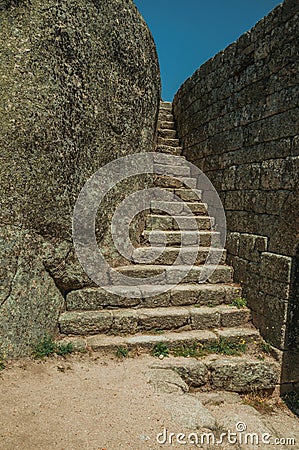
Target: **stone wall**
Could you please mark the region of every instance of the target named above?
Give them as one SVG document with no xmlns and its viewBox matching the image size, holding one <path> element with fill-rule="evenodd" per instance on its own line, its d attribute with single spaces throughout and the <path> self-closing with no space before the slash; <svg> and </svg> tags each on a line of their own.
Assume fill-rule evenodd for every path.
<svg viewBox="0 0 299 450">
<path fill-rule="evenodd" d="M 89 177 L 101 167 L 120 156 L 153 150 L 160 97 L 160 78 L 158 58 L 152 36 L 132 0 L 62 0 L 58 2 L 51 0 L 3 0 L 0 4 L 0 253 L 0 348 L 10 356 L 28 353 L 36 341 L 45 333 L 55 331 L 65 291 L 79 288 L 93 283 L 85 274 L 74 254 L 72 242 L 72 215 L 77 196 Z M 143 182 L 139 180 L 126 180 L 125 184 L 116 187 L 99 211 L 96 227 L 98 241 L 105 244 L 105 252 L 114 258 L 108 231 L 114 206 Z"/>
<path fill-rule="evenodd" d="M 174 114 L 185 157 L 194 163 L 209 177 L 221 197 L 226 212 L 228 233 L 227 240 L 228 262 L 234 266 L 235 280 L 242 283 L 244 294 L 252 311 L 254 323 L 268 342 L 282 351 L 284 362 L 283 381 L 299 381 L 298 328 L 298 270 L 295 269 L 299 245 L 299 145 L 298 126 L 299 122 L 298 105 L 299 92 L 298 81 L 299 3 L 295 0 L 286 0 L 235 42 L 199 68 L 181 87 L 174 98 Z"/>
</svg>

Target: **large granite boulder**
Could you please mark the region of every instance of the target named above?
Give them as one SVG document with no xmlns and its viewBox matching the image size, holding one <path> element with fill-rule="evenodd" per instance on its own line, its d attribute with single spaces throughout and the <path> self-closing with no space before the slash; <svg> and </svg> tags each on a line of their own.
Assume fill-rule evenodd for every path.
<svg viewBox="0 0 299 450">
<path fill-rule="evenodd" d="M 0 275 L 5 287 L 0 292 L 0 332 L 3 348 L 11 355 L 26 353 L 45 330 L 54 330 L 65 291 L 90 283 L 72 252 L 72 213 L 77 196 L 87 179 L 99 168 L 117 157 L 153 149 L 160 95 L 160 79 L 157 55 L 152 36 L 132 0 L 62 0 L 58 2 L 51 0 L 5 0 L 0 3 L 0 179 L 1 208 L 0 213 Z M 112 206 L 137 184 L 129 181 L 123 187 L 114 191 L 108 202 L 110 207 L 99 210 L 97 225 L 98 240 L 105 240 Z M 33 279 L 36 287 L 34 292 L 28 288 Z"/>
</svg>

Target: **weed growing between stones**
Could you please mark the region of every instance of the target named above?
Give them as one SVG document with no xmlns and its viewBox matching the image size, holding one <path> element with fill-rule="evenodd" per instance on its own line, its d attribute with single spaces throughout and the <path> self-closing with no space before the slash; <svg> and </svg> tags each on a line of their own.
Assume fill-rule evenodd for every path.
<svg viewBox="0 0 299 450">
<path fill-rule="evenodd" d="M 116 355 L 119 358 L 124 358 L 128 356 L 129 350 L 125 347 L 121 347 L 121 346 L 117 348 Z"/>
<path fill-rule="evenodd" d="M 268 355 L 271 354 L 271 345 L 265 341 L 263 339 L 260 345 L 261 345 L 262 352 L 268 354 Z"/>
<path fill-rule="evenodd" d="M 161 357 L 159 356 L 168 357 L 170 352 L 169 349 L 165 343 L 161 342 L 158 342 L 154 347 L 152 351 L 152 355 L 156 357 Z"/>
<path fill-rule="evenodd" d="M 207 349 L 208 353 L 215 353 L 235 356 L 240 355 L 245 352 L 246 352 L 247 348 L 247 344 L 245 340 L 241 339 L 237 342 L 232 342 L 227 339 L 223 338 L 220 338 L 219 341 L 207 345 Z"/>
<path fill-rule="evenodd" d="M 247 300 L 245 298 L 239 297 L 235 299 L 231 302 L 230 306 L 234 306 L 238 308 L 238 309 L 245 308 L 247 305 Z"/>
<path fill-rule="evenodd" d="M 207 353 L 204 348 L 204 345 L 200 343 L 194 342 L 191 344 L 182 344 L 179 346 L 173 349 L 172 354 L 177 357 L 181 356 L 184 357 L 190 357 L 199 358 L 205 356 Z"/>
<path fill-rule="evenodd" d="M 37 343 L 35 347 L 33 352 L 33 356 L 37 359 L 40 359 L 54 354 L 62 356 L 64 356 L 72 352 L 73 351 L 73 347 L 71 343 L 67 343 L 67 344 L 62 343 L 58 344 L 54 341 L 52 336 L 46 335 Z"/>
<path fill-rule="evenodd" d="M 210 354 L 220 354 L 234 356 L 238 356 L 246 352 L 247 348 L 247 344 L 245 340 L 241 339 L 236 342 L 232 342 L 224 338 L 220 338 L 217 342 L 204 344 L 195 341 L 189 344 L 182 343 L 175 347 L 170 351 L 167 346 L 163 343 L 159 343 L 155 345 L 152 352 L 153 356 L 168 356 L 170 354 L 176 357 L 186 357 L 201 358 Z"/>
</svg>

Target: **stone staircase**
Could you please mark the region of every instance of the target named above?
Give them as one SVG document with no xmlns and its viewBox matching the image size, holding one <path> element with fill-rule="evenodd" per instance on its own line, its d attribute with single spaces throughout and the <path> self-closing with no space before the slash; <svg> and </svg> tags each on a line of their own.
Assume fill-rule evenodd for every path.
<svg viewBox="0 0 299 450">
<path fill-rule="evenodd" d="M 239 308 L 233 305 L 241 295 L 241 287 L 233 283 L 233 272 L 231 267 L 225 264 L 226 253 L 216 246 L 210 255 L 209 264 L 214 262 L 213 258 L 220 255 L 222 261 L 205 283 L 198 283 L 208 253 L 212 237 L 216 238 L 219 234 L 214 228 L 213 220 L 207 215 L 206 206 L 199 198 L 200 192 L 196 190 L 196 179 L 192 179 L 189 168 L 183 165 L 180 158 L 176 164 L 170 166 L 167 158 L 163 158 L 163 154 L 180 155 L 182 150 L 176 135 L 171 103 L 162 102 L 160 107 L 157 151 L 155 184 L 182 199 L 185 203 L 166 201 L 157 199 L 152 201 L 140 247 L 135 249 L 133 256 L 133 264 L 116 268 L 117 272 L 110 271 L 109 277 L 113 284 L 109 292 L 102 288 L 86 288 L 69 292 L 66 297 L 66 309 L 59 317 L 60 338 L 66 342 L 72 342 L 75 348 L 115 352 L 120 348 L 151 351 L 155 345 L 163 343 L 170 350 L 182 345 L 186 348 L 195 344 L 208 346 L 214 343 L 241 343 L 246 345 L 248 354 L 240 358 L 242 365 L 248 356 L 257 364 L 264 364 L 267 370 L 273 371 L 272 362 L 260 361 L 260 336 L 258 331 L 252 326 L 250 312 L 246 307 Z M 176 281 L 184 271 L 184 266 L 190 264 L 195 246 L 199 246 L 195 264 L 177 286 Z M 132 283 L 123 287 L 119 274 L 145 279 L 145 283 L 137 286 Z M 194 229 L 190 216 L 186 215 L 185 207 L 189 207 L 195 217 L 198 228 Z M 159 275 L 159 280 L 155 285 L 147 284 L 146 278 Z M 161 287 L 170 285 L 171 289 L 161 293 Z M 165 249 L 161 254 L 161 245 L 166 241 Z M 175 175 L 181 179 L 171 179 L 169 174 Z M 162 212 L 166 206 L 169 214 Z M 181 230 L 177 230 L 179 220 Z"/>
</svg>

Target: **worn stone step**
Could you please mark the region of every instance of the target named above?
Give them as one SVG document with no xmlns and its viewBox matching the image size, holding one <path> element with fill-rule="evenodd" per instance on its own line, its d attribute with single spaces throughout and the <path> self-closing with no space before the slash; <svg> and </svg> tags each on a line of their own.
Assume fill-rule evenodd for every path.
<svg viewBox="0 0 299 450">
<path fill-rule="evenodd" d="M 186 164 L 186 158 L 182 156 L 179 156 L 162 153 L 155 153 L 153 156 L 154 163 L 156 163 L 162 165 L 181 166 L 185 166 Z"/>
<path fill-rule="evenodd" d="M 86 288 L 69 292 L 66 296 L 66 308 L 68 311 L 79 310 L 91 310 L 134 307 L 139 308 L 150 308 L 174 306 L 186 306 L 190 305 L 211 306 L 215 306 L 223 304 L 231 304 L 233 301 L 241 296 L 241 289 L 238 285 L 230 284 L 211 284 L 207 283 L 199 284 L 192 284 L 184 283 L 161 293 L 161 286 L 157 285 L 125 286 L 109 286 L 110 292 L 101 287 L 93 288 Z"/>
<path fill-rule="evenodd" d="M 178 202 L 180 201 L 172 202 L 168 202 L 152 200 L 151 203 L 151 212 L 155 213 L 159 212 L 159 214 L 164 214 L 162 213 L 173 215 L 187 215 L 191 212 L 196 215 L 207 215 L 207 205 L 203 203 L 197 202 Z"/>
<path fill-rule="evenodd" d="M 171 111 L 172 107 L 172 102 L 168 102 L 161 100 L 160 103 L 159 108 L 162 109 L 160 108 L 170 109 Z"/>
<path fill-rule="evenodd" d="M 198 330 L 192 330 L 183 332 L 173 332 L 169 331 L 162 334 L 136 334 L 132 336 L 111 336 L 103 334 L 78 338 L 79 337 L 66 337 L 59 341 L 65 343 L 72 343 L 74 349 L 82 350 L 87 349 L 96 351 L 113 352 L 115 353 L 120 347 L 129 349 L 138 349 L 146 351 L 151 351 L 156 344 L 163 343 L 170 349 L 175 348 L 183 344 L 191 346 L 195 343 L 200 344 L 209 344 L 216 343 L 223 336 L 223 330 L 204 331 Z M 260 341 L 259 333 L 254 328 L 231 328 L 226 330 L 225 338 L 230 342 L 236 342 L 241 341 L 246 343 L 252 347 L 252 342 L 256 342 Z"/>
<path fill-rule="evenodd" d="M 176 130 L 172 129 L 169 129 L 161 128 L 159 129 L 158 130 L 158 135 L 160 138 L 167 139 L 176 139 Z"/>
<path fill-rule="evenodd" d="M 198 231 L 209 230 L 213 227 L 214 223 L 214 219 L 207 216 L 192 216 L 194 217 L 180 215 L 176 216 L 163 215 L 153 214 L 149 214 L 146 219 L 146 228 L 149 230 L 188 230 Z"/>
<path fill-rule="evenodd" d="M 163 201 L 167 198 L 167 201 L 178 201 L 180 200 L 188 202 L 202 202 L 202 191 L 197 189 L 181 188 L 167 188 L 161 187 L 161 189 L 157 189 L 152 196 L 152 200 Z"/>
<path fill-rule="evenodd" d="M 173 192 L 175 196 L 179 197 L 180 198 L 184 201 L 191 202 L 197 201 L 202 199 L 202 191 L 198 189 L 188 189 L 190 188 L 183 189 L 178 188 L 174 189 L 167 189 L 168 192 Z"/>
<path fill-rule="evenodd" d="M 249 309 L 245 308 L 241 309 L 225 305 L 213 308 L 205 307 L 175 307 L 163 308 L 121 309 L 106 311 L 101 310 L 97 311 L 68 311 L 61 314 L 59 320 L 59 326 L 61 334 L 84 335 L 101 333 L 134 334 L 140 332 L 159 330 L 173 330 L 185 328 L 185 330 L 208 330 L 223 327 L 233 327 L 246 326 L 251 317 Z"/>
<path fill-rule="evenodd" d="M 171 112 L 164 109 L 159 111 L 158 120 L 158 122 L 173 122 L 173 116 Z"/>
<path fill-rule="evenodd" d="M 155 178 L 155 186 L 159 187 L 168 188 L 180 189 L 185 187 L 188 188 L 192 189 L 196 189 L 197 184 L 197 180 L 196 178 L 188 177 L 182 177 L 172 178 L 170 174 L 170 176 L 162 175 L 156 175 Z"/>
<path fill-rule="evenodd" d="M 213 354 L 199 359 L 191 357 L 177 357 L 171 356 L 162 360 L 153 362 L 151 369 L 156 370 L 171 370 L 177 373 L 188 386 L 194 388 L 203 388 L 204 391 L 217 389 L 240 393 L 250 392 L 249 391 L 257 393 L 258 391 L 273 390 L 279 381 L 279 368 L 277 363 L 267 356 L 262 361 L 257 357 L 247 353 L 241 356 L 233 356 L 218 354 Z"/>
<path fill-rule="evenodd" d="M 194 265 L 204 264 L 209 254 L 209 264 L 225 263 L 226 257 L 226 250 L 207 247 L 188 247 L 186 246 L 181 248 L 171 247 L 165 247 L 165 250 L 161 247 L 152 247 L 139 247 L 134 250 L 132 258 L 135 263 L 147 263 L 147 264 L 155 262 L 157 264 L 167 265 L 176 264 L 181 265 L 196 264 Z"/>
<path fill-rule="evenodd" d="M 163 145 L 158 144 L 157 147 L 157 152 L 165 153 L 175 155 L 180 155 L 182 151 L 182 147 L 178 146 L 179 147 L 174 147 Z"/>
<path fill-rule="evenodd" d="M 178 231 L 156 230 L 149 231 L 145 230 L 142 235 L 144 239 L 145 243 L 151 243 L 151 245 L 180 245 L 185 246 L 200 245 L 205 247 L 210 246 L 212 241 L 214 246 L 219 247 L 220 243 L 220 233 L 215 231 Z"/>
<path fill-rule="evenodd" d="M 184 276 L 186 270 L 185 266 L 175 265 L 177 266 L 159 265 L 138 265 L 122 266 L 115 269 L 111 269 L 109 276 L 113 284 L 122 285 L 122 279 L 120 274 L 133 278 L 129 285 L 134 285 L 134 278 L 144 279 L 144 284 L 149 284 L 148 278 L 159 275 L 159 281 L 156 282 L 161 285 L 170 284 L 176 284 L 179 278 L 180 283 L 198 283 L 203 272 L 203 266 L 193 266 L 190 270 L 187 275 Z M 213 284 L 220 283 L 232 283 L 233 281 L 232 274 L 233 276 L 233 271 L 232 267 L 225 265 L 219 265 L 214 268 L 214 272 L 208 277 L 208 282 Z M 213 266 L 207 266 L 208 269 Z"/>
<path fill-rule="evenodd" d="M 179 145 L 179 140 L 175 138 L 166 138 L 158 136 L 158 145 L 174 147 L 178 147 Z"/>
<path fill-rule="evenodd" d="M 187 166 L 179 165 L 166 165 L 154 163 L 154 170 L 156 174 L 165 175 L 170 177 L 175 176 L 186 178 L 190 178 L 190 168 L 186 165 Z"/>
<path fill-rule="evenodd" d="M 175 122 L 173 121 L 160 121 L 159 125 L 159 129 L 158 132 L 164 129 L 171 130 L 175 130 L 176 133 L 175 126 Z"/>
</svg>

